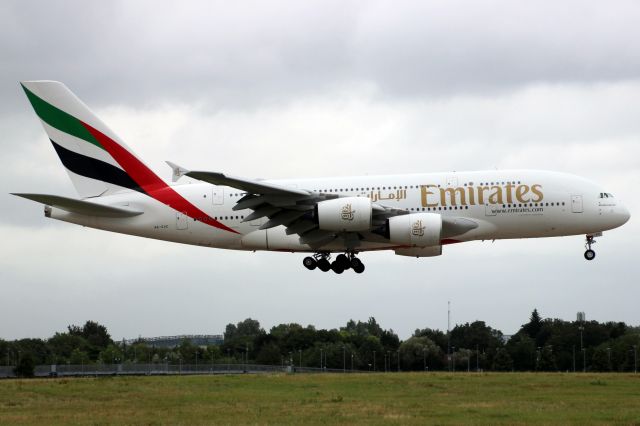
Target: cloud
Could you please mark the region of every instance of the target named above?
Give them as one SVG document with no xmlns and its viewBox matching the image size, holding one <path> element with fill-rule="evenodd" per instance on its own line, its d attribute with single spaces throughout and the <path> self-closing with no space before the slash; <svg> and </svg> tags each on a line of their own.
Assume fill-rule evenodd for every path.
<svg viewBox="0 0 640 426">
<path fill-rule="evenodd" d="M 639 7 L 634 1 L 612 5 L 578 2 L 531 4 L 504 2 L 459 3 L 305 2 L 238 3 L 188 2 L 159 8 L 148 2 L 17 2 L 0 4 L 0 49 L 4 61 L 0 71 L 0 118 L 3 178 L 0 184 L 0 278 L 6 303 L 0 313 L 0 338 L 48 335 L 91 318 L 105 323 L 116 338 L 192 332 L 221 332 L 225 324 L 253 316 L 267 326 L 294 321 L 330 328 L 371 315 L 406 338 L 416 327 L 446 328 L 446 303 L 453 301 L 454 323 L 482 319 L 507 333 L 515 331 L 535 306 L 546 316 L 569 318 L 582 309 L 593 319 L 636 322 L 634 301 L 638 299 L 633 238 L 640 230 L 634 217 L 625 227 L 608 233 L 599 241 L 597 261 L 584 263 L 582 237 L 473 243 L 445 247 L 444 256 L 430 259 L 401 258 L 388 253 L 363 254 L 368 270 L 361 276 L 312 273 L 302 269 L 300 254 L 236 252 L 198 248 L 102 232 L 44 219 L 41 206 L 10 196 L 8 192 L 40 192 L 74 196 L 74 190 L 16 81 L 25 78 L 61 79 L 88 104 L 160 175 L 169 179 L 168 159 L 192 169 L 215 170 L 248 177 L 278 178 L 389 174 L 501 168 L 544 168 L 580 174 L 598 182 L 623 200 L 634 215 L 640 208 L 635 186 L 640 179 L 639 69 L 637 48 Z"/>
</svg>

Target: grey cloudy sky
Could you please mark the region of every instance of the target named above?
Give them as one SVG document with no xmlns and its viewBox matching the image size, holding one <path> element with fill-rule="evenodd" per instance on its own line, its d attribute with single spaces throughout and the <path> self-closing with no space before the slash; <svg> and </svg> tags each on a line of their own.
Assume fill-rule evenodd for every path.
<svg viewBox="0 0 640 426">
<path fill-rule="evenodd" d="M 0 338 L 45 337 L 91 318 L 105 324 L 115 338 L 155 335 L 222 332 L 225 324 L 253 316 L 267 328 L 284 321 L 331 328 L 371 316 L 406 339 L 416 327 L 447 328 L 447 300 L 452 302 L 454 324 L 481 319 L 508 334 L 517 330 L 536 306 L 543 316 L 571 319 L 582 309 L 592 319 L 640 323 L 637 248 L 640 171 L 640 3 L 633 1 L 599 2 L 594 1 L 288 2 L 158 2 L 6 1 L 0 3 L 0 119 L 3 179 L 0 183 Z M 628 205 L 632 221 L 599 240 L 595 262 L 583 260 L 583 237 L 470 243 L 445 247 L 444 257 L 425 259 L 404 258 L 388 253 L 364 254 L 366 274 L 324 274 L 304 270 L 299 254 L 233 252 L 186 246 L 108 233 L 44 219 L 41 206 L 7 195 L 11 192 L 42 192 L 74 196 L 74 190 L 17 82 L 28 79 L 62 80 L 101 116 L 163 178 L 171 176 L 164 159 L 195 169 L 216 170 L 249 177 L 304 177 L 503 168 L 541 168 L 576 173 L 601 183 Z"/>
</svg>

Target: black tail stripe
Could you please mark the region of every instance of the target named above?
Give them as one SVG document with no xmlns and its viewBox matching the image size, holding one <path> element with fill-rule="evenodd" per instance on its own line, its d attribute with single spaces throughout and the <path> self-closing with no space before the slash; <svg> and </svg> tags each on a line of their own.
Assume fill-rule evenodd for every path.
<svg viewBox="0 0 640 426">
<path fill-rule="evenodd" d="M 56 151 L 64 166 L 71 171 L 79 175 L 138 191 L 144 193 L 143 189 L 124 171 L 119 168 L 105 162 L 76 153 L 61 146 L 50 139 Z"/>
</svg>

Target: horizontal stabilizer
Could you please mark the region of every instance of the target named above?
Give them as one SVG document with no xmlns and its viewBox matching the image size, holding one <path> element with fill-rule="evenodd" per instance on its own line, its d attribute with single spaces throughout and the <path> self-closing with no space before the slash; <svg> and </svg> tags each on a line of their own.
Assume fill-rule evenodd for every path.
<svg viewBox="0 0 640 426">
<path fill-rule="evenodd" d="M 35 194 L 13 193 L 14 195 L 63 210 L 69 212 L 89 216 L 121 218 L 137 216 L 144 212 L 129 209 L 121 207 L 117 207 L 98 204 L 92 202 L 74 199 L 60 196 L 43 194 Z"/>
</svg>

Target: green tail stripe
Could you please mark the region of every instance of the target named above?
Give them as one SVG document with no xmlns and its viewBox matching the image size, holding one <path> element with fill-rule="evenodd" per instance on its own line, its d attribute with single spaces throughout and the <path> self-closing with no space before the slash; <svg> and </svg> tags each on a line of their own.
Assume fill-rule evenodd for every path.
<svg viewBox="0 0 640 426">
<path fill-rule="evenodd" d="M 45 122 L 51 126 L 59 130 L 84 140 L 95 145 L 100 148 L 104 149 L 88 130 L 83 126 L 80 120 L 48 103 L 34 94 L 23 85 L 22 86 L 37 115 Z"/>
</svg>

